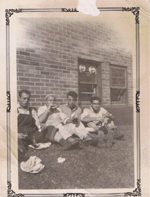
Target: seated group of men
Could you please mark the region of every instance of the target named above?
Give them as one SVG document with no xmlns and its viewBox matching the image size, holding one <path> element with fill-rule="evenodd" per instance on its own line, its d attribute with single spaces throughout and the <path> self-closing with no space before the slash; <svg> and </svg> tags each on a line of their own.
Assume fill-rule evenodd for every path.
<svg viewBox="0 0 150 197">
<path fill-rule="evenodd" d="M 116 130 L 116 126 L 114 124 L 114 117 L 104 109 L 101 105 L 101 99 L 95 95 L 91 99 L 91 104 L 90 108 L 86 108 L 83 110 L 76 105 L 78 94 L 73 91 L 68 92 L 67 97 L 67 104 L 61 105 L 59 106 L 55 104 L 55 97 L 51 95 L 48 95 L 45 97 L 46 103 L 44 106 L 39 107 L 37 111 L 33 108 L 29 106 L 30 97 L 31 95 L 29 91 L 25 90 L 21 90 L 19 93 L 19 101 L 17 110 L 18 114 L 18 147 L 19 151 L 18 158 L 20 162 L 26 160 L 26 154 L 28 149 L 28 145 L 32 144 L 32 145 L 36 147 L 38 143 L 43 143 L 49 141 L 53 143 L 57 143 L 61 146 L 66 150 L 76 148 L 81 144 L 78 142 L 83 142 L 85 145 L 110 147 L 114 144 L 114 139 L 119 139 L 125 136 L 121 134 L 117 134 Z"/>
</svg>

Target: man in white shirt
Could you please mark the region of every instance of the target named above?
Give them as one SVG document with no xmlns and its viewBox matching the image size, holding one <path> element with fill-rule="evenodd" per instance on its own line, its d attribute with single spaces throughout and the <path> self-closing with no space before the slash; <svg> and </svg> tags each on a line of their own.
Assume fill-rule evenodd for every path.
<svg viewBox="0 0 150 197">
<path fill-rule="evenodd" d="M 18 100 L 19 102 L 17 110 L 18 114 L 18 150 L 19 148 L 18 154 L 18 158 L 19 162 L 27 160 L 29 158 L 26 158 L 26 154 L 28 150 L 28 145 L 31 144 L 35 146 L 37 146 L 37 143 L 42 142 L 48 141 L 53 142 L 53 141 L 58 142 L 61 146 L 65 146 L 65 141 L 62 137 L 57 131 L 57 129 L 53 126 L 52 125 L 45 128 L 42 128 L 42 126 L 40 122 L 36 112 L 34 108 L 29 107 L 30 96 L 31 96 L 30 92 L 27 90 L 22 90 L 19 92 L 19 96 Z"/>
<path fill-rule="evenodd" d="M 98 144 L 99 140 L 97 137 L 98 136 L 91 136 L 81 121 L 81 117 L 82 109 L 79 107 L 78 107 L 76 103 L 77 103 L 78 94 L 74 91 L 69 91 L 67 94 L 67 103 L 60 106 L 61 111 L 71 120 L 69 125 L 70 127 L 70 132 L 71 132 L 80 138 L 85 145 L 89 145 L 96 146 Z"/>
<path fill-rule="evenodd" d="M 119 138 L 117 139 L 124 137 L 124 135 L 120 134 L 115 135 L 116 126 L 114 124 L 114 119 L 113 115 L 109 113 L 102 107 L 101 106 L 101 100 L 99 97 L 95 96 L 94 95 L 91 99 L 91 104 L 90 108 L 85 108 L 81 116 L 81 120 L 85 125 L 88 131 L 91 132 L 98 133 L 99 137 L 100 136 L 102 142 L 104 139 L 108 139 L 106 141 L 106 145 L 107 147 L 112 146 L 114 142 L 113 141 L 114 138 Z"/>
<path fill-rule="evenodd" d="M 79 143 L 78 140 L 73 139 L 72 136 L 73 133 L 70 132 L 70 124 L 72 121 L 72 119 L 69 119 L 61 110 L 55 103 L 55 97 L 49 94 L 45 97 L 46 103 L 47 104 L 38 108 L 38 115 L 40 122 L 45 124 L 46 128 L 50 126 L 54 126 L 58 131 L 59 134 L 61 135 L 62 139 L 66 140 L 67 143 L 68 141 L 68 148 L 71 147 L 69 148 L 77 147 Z"/>
</svg>

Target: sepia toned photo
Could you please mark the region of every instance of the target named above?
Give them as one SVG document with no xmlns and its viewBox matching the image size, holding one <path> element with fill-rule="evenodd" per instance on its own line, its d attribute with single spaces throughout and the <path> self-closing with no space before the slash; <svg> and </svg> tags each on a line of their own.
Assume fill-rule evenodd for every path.
<svg viewBox="0 0 150 197">
<path fill-rule="evenodd" d="M 13 181 L 15 175 L 18 191 L 22 196 L 43 195 L 70 196 L 75 194 L 80 196 L 93 195 L 128 196 L 141 194 L 140 181 L 140 108 L 139 103 L 140 87 L 139 74 L 140 76 L 139 53 L 139 7 L 99 7 L 100 14 L 93 16 L 82 14 L 76 8 L 22 9 L 6 10 L 6 19 L 7 52 L 11 54 L 11 48 L 14 48 L 15 60 L 12 64 L 15 65 L 13 70 L 16 86 L 12 95 L 10 91 L 11 84 L 8 79 L 7 84 L 7 123 L 10 123 L 9 114 L 11 109 L 16 116 L 13 117 L 13 126 L 16 125 L 17 131 L 11 134 L 16 144 L 15 154 L 17 155 L 17 166 L 11 166 L 11 162 L 8 162 L 8 187 L 10 194 L 12 194 L 11 171 L 12 168 Z M 11 57 L 7 56 L 7 71 L 10 69 Z M 13 32 L 9 26 L 11 23 L 11 15 L 16 20 L 12 20 L 12 27 L 15 22 Z M 10 104 L 10 99 L 13 94 L 13 100 L 15 105 Z M 13 33 L 15 39 L 11 41 L 11 33 Z M 12 146 L 10 142 L 8 137 L 8 147 Z M 10 161 L 10 153 L 8 150 L 8 161 Z M 9 126 L 6 130 L 10 133 Z"/>
<path fill-rule="evenodd" d="M 133 69 L 132 52 L 130 47 L 125 46 L 123 35 L 116 31 L 115 25 L 109 25 L 109 20 L 104 23 L 100 17 L 92 18 L 83 16 L 77 17 L 78 13 L 73 17 L 65 17 L 39 18 L 19 18 L 17 30 L 17 86 L 19 106 L 18 111 L 19 161 L 21 162 L 19 168 L 19 189 L 73 189 L 77 188 L 81 189 L 92 188 L 127 188 L 134 187 L 134 166 L 133 111 Z M 36 165 L 29 167 L 31 161 Z M 29 160 L 23 158 L 28 155 Z M 41 161 L 40 166 L 37 157 Z M 30 174 L 38 173 L 34 176 Z M 24 157 L 24 150 L 26 154 Z"/>
</svg>

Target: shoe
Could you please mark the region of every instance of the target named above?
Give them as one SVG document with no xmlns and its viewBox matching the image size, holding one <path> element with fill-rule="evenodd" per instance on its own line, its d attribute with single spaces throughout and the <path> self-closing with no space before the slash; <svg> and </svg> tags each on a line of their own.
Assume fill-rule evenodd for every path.
<svg viewBox="0 0 150 197">
<path fill-rule="evenodd" d="M 63 147 L 64 150 L 71 150 L 77 148 L 79 144 L 79 141 L 76 141 L 72 142 L 66 141 L 66 142 Z"/>
<path fill-rule="evenodd" d="M 124 134 L 114 133 L 113 137 L 115 138 L 113 139 L 119 140 L 123 138 L 124 136 Z"/>
<path fill-rule="evenodd" d="M 92 146 L 96 146 L 98 144 L 99 140 L 99 139 L 95 137 L 96 138 L 85 138 L 83 142 L 86 146 L 91 145 Z"/>
</svg>

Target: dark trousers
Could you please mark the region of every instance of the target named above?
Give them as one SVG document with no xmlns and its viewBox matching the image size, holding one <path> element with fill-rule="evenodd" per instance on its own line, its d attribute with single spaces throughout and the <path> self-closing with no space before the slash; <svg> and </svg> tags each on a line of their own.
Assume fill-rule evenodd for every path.
<svg viewBox="0 0 150 197">
<path fill-rule="evenodd" d="M 20 162 L 28 160 L 29 157 L 27 155 L 28 149 L 28 145 L 32 144 L 36 142 L 37 143 L 41 143 L 48 142 L 48 141 L 52 142 L 54 141 L 54 137 L 57 131 L 57 129 L 53 126 L 47 126 L 45 130 L 41 132 L 35 131 L 28 135 L 27 138 L 23 139 L 18 139 L 18 161 Z"/>
</svg>

